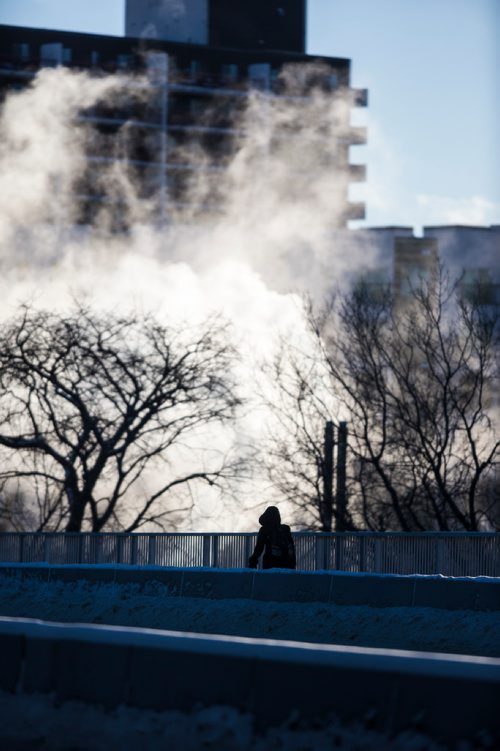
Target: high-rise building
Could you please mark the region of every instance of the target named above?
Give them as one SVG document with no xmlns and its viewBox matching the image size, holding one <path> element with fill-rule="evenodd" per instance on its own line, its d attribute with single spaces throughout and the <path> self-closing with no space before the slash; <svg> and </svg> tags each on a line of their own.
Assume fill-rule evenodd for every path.
<svg viewBox="0 0 500 751">
<path fill-rule="evenodd" d="M 27 85 L 43 66 L 66 66 L 95 73 L 124 71 L 143 74 L 149 88 L 148 97 L 122 97 L 80 113 L 80 121 L 92 126 L 94 135 L 87 147 L 87 171 L 78 188 L 82 209 L 79 221 L 85 221 L 106 197 L 100 173 L 118 153 L 137 177 L 144 197 L 155 197 L 160 218 L 203 216 L 217 211 L 217 195 L 220 172 L 228 164 L 241 136 L 239 119 L 253 92 L 259 91 L 273 102 L 289 97 L 305 113 L 312 89 L 320 90 L 333 101 L 343 102 L 336 112 L 336 127 L 329 132 L 329 167 L 335 173 L 336 195 L 332 207 L 332 225 L 346 228 L 349 220 L 364 218 L 364 204 L 348 202 L 349 183 L 365 180 L 365 165 L 350 164 L 350 146 L 367 142 L 365 128 L 350 126 L 350 109 L 367 104 L 367 91 L 350 87 L 350 60 L 305 54 L 306 25 L 306 0 L 148 0 L 128 0 L 126 7 L 126 37 L 116 37 L 41 29 L 0 26 L 0 95 Z M 281 72 L 289 64 L 314 64 L 314 72 L 304 78 L 302 88 L 288 91 Z M 275 141 L 296 135 L 284 128 Z M 197 183 L 204 183 L 204 193 L 192 189 Z M 116 142 L 127 128 L 117 151 Z M 293 126 L 300 132 L 300 121 Z"/>
</svg>

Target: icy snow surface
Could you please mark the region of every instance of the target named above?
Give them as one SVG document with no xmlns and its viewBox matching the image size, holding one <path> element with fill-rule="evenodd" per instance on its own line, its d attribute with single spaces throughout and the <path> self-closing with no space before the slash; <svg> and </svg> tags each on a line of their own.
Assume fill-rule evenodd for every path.
<svg viewBox="0 0 500 751">
<path fill-rule="evenodd" d="M 323 603 L 279 603 L 258 601 L 168 597 L 160 583 L 150 585 L 41 582 L 34 579 L 0 575 L 0 615 L 33 618 L 51 621 L 102 623 L 203 633 L 214 633 L 290 640 L 495 656 L 500 656 L 500 632 L 497 613 L 408 608 L 340 607 Z M 260 735 L 253 729 L 252 717 L 227 707 L 193 708 L 192 713 L 146 711 L 122 706 L 112 711 L 75 702 L 68 702 L 61 706 L 50 696 L 14 696 L 0 692 L 0 748 L 10 751 L 37 749 L 44 751 L 113 750 L 153 750 L 193 751 L 197 749 L 213 749 L 219 751 L 272 751 L 280 749 L 322 751 L 327 749 L 409 751 L 436 751 L 445 747 L 413 731 L 390 739 L 371 729 L 368 718 L 360 718 L 359 725 L 346 725 L 327 717 L 319 727 L 303 726 L 298 717 L 291 717 L 287 723 Z M 456 747 L 460 751 L 469 751 L 475 747 L 465 742 Z M 489 748 L 485 738 L 481 748 Z"/>
</svg>

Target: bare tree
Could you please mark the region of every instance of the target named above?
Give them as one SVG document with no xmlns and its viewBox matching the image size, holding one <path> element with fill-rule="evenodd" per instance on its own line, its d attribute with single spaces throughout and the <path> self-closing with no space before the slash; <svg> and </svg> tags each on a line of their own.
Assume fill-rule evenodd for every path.
<svg viewBox="0 0 500 751">
<path fill-rule="evenodd" d="M 212 447 L 203 431 L 213 424 L 230 422 L 239 403 L 230 374 L 234 353 L 227 341 L 225 328 L 218 320 L 210 320 L 203 329 L 171 329 L 146 316 L 97 315 L 81 305 L 68 316 L 23 307 L 20 315 L 0 327 L 0 445 L 5 449 L 0 477 L 5 490 L 15 484 L 31 494 L 38 529 L 64 529 L 68 531 L 118 529 L 133 531 L 147 524 L 162 528 L 176 507 L 172 499 L 181 487 L 189 492 L 193 483 L 201 481 L 215 486 L 237 471 L 237 463 Z"/>
<path fill-rule="evenodd" d="M 484 502 L 482 487 L 498 469 L 499 447 L 494 400 L 498 385 L 498 309 L 481 304 L 480 297 L 467 300 L 460 294 L 460 280 L 452 282 L 441 268 L 434 277 L 411 289 L 406 300 L 386 298 L 376 302 L 360 288 L 341 303 L 338 315 L 339 326 L 326 336 L 327 357 L 332 376 L 341 384 L 353 419 L 358 478 L 361 493 L 363 518 L 369 527 L 398 528 L 405 530 L 437 528 L 477 530 L 494 518 L 494 506 Z"/>
<path fill-rule="evenodd" d="M 310 314 L 310 322 L 318 347 L 316 356 L 329 373 L 331 393 L 338 399 L 349 419 L 349 525 L 373 529 L 428 530 L 475 530 L 499 526 L 498 472 L 499 468 L 498 411 L 498 307 L 485 304 L 480 292 L 466 300 L 461 293 L 460 280 L 452 282 L 441 268 L 434 278 L 411 290 L 405 300 L 393 298 L 389 290 L 376 298 L 359 286 L 320 315 Z M 307 409 L 297 401 L 294 419 L 307 446 L 299 449 L 303 464 L 293 458 L 300 471 L 295 474 L 296 488 L 288 482 L 288 491 L 298 493 L 300 476 L 307 476 L 309 484 L 317 482 L 321 426 L 308 418 L 306 429 L 301 417 Z M 276 373 L 284 394 L 307 395 L 309 355 L 301 359 L 292 354 L 297 370 L 293 386 Z M 319 484 L 311 501 L 318 508 L 322 507 Z M 316 403 L 315 387 L 310 388 L 308 410 Z M 275 444 L 283 460 L 285 448 Z"/>
</svg>

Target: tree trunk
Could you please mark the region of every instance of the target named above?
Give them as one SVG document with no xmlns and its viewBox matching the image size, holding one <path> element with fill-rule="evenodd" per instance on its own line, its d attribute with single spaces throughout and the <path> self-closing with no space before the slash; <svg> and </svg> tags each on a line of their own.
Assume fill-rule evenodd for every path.
<svg viewBox="0 0 500 751">
<path fill-rule="evenodd" d="M 84 496 L 73 489 L 67 489 L 67 495 L 69 504 L 70 514 L 65 530 L 67 532 L 80 532 L 82 526 L 85 507 L 85 500 Z"/>
</svg>

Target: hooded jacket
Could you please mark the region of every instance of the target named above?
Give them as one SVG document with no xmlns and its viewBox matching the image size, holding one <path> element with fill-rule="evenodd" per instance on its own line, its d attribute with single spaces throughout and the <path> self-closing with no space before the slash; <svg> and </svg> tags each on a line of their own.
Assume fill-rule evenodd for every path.
<svg viewBox="0 0 500 751">
<path fill-rule="evenodd" d="M 259 518 L 260 527 L 254 551 L 249 560 L 249 565 L 252 569 L 257 567 L 259 558 L 264 551 L 263 568 L 283 568 L 296 569 L 295 549 L 290 527 L 281 523 L 280 513 L 277 507 L 269 506 Z"/>
</svg>

